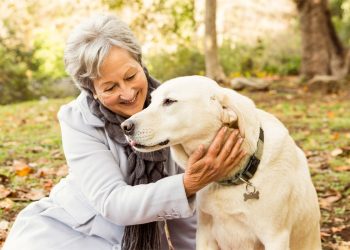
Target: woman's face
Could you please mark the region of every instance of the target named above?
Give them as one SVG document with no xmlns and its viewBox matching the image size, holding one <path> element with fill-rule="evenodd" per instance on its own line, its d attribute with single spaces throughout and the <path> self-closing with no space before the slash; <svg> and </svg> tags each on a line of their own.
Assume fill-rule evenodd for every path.
<svg viewBox="0 0 350 250">
<path fill-rule="evenodd" d="M 148 87 L 147 79 L 142 67 L 129 53 L 127 50 L 113 46 L 104 61 L 100 69 L 101 77 L 96 79 L 93 81 L 96 94 L 94 96 L 99 99 L 104 106 L 110 110 L 124 117 L 129 117 L 142 110 L 146 99 Z"/>
</svg>

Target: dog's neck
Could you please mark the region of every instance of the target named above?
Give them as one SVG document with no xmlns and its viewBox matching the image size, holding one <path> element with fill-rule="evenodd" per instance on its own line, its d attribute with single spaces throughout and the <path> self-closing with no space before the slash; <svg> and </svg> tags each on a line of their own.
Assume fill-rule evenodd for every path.
<svg viewBox="0 0 350 250">
<path fill-rule="evenodd" d="M 171 146 L 171 152 L 174 159 L 177 164 L 178 164 L 184 169 L 186 168 L 189 157 L 202 143 L 207 149 L 214 138 L 209 137 L 203 138 L 199 139 L 191 140 L 191 144 L 186 143 L 177 145 Z M 257 121 L 257 125 L 252 128 L 244 130 L 240 129 L 241 134 L 244 134 L 244 140 L 241 148 L 247 152 L 247 154 L 242 160 L 238 166 L 234 168 L 230 174 L 226 177 L 234 176 L 238 172 L 245 167 L 251 155 L 256 151 L 257 147 L 257 143 L 259 139 L 260 125 Z"/>
</svg>

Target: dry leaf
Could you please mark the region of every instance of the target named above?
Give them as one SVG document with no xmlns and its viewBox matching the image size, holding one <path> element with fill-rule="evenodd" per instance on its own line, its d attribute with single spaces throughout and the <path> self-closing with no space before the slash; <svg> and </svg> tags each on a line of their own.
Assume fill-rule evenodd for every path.
<svg viewBox="0 0 350 250">
<path fill-rule="evenodd" d="M 333 168 L 334 170 L 339 172 L 350 171 L 350 165 L 341 165 L 343 166 L 338 166 Z"/>
<path fill-rule="evenodd" d="M 49 176 L 53 176 L 55 174 L 55 170 L 53 168 L 43 167 L 41 168 L 37 171 L 37 172 L 36 176 L 40 178 L 43 177 Z"/>
<path fill-rule="evenodd" d="M 56 176 L 61 177 L 65 177 L 68 173 L 68 166 L 65 164 L 60 167 L 59 168 L 57 172 L 56 171 Z"/>
<path fill-rule="evenodd" d="M 21 176 L 26 176 L 30 174 L 32 172 L 32 168 L 22 160 L 14 160 L 13 163 L 13 167 L 16 173 L 16 175 Z"/>
<path fill-rule="evenodd" d="M 40 146 L 35 146 L 31 148 L 29 148 L 29 152 L 30 151 L 34 153 L 38 153 L 44 151 L 44 148 Z"/>
<path fill-rule="evenodd" d="M 7 189 L 4 185 L 0 185 L 0 199 L 6 198 L 11 192 L 11 190 Z"/>
<path fill-rule="evenodd" d="M 319 204 L 320 202 L 320 207 L 326 209 L 330 209 L 335 202 L 339 201 L 342 197 L 341 193 L 337 191 L 331 191 L 333 192 L 328 192 L 323 196 L 325 197 L 320 197 Z"/>
<path fill-rule="evenodd" d="M 0 201 L 0 208 L 7 209 L 12 209 L 14 205 L 14 203 L 11 199 L 7 198 L 4 198 L 6 199 Z"/>
<path fill-rule="evenodd" d="M 43 186 L 44 188 L 47 192 L 50 192 L 53 186 L 53 181 L 49 179 L 47 181 L 46 179 Z"/>
<path fill-rule="evenodd" d="M 327 115 L 329 119 L 333 119 L 335 116 L 334 112 L 330 111 L 327 113 Z"/>
<path fill-rule="evenodd" d="M 0 223 L 0 230 L 7 230 L 9 227 L 10 222 L 6 220 L 1 220 Z"/>
<path fill-rule="evenodd" d="M 30 192 L 26 193 L 24 196 L 28 199 L 33 201 L 38 200 L 46 196 L 46 194 L 45 194 L 43 189 L 31 189 Z"/>
<path fill-rule="evenodd" d="M 335 140 L 339 139 L 339 133 L 335 132 L 337 133 L 333 133 L 331 137 L 334 141 Z"/>
<path fill-rule="evenodd" d="M 342 154 L 343 152 L 344 151 L 340 148 L 338 148 L 334 149 L 331 153 L 331 156 L 335 157 Z"/>
</svg>

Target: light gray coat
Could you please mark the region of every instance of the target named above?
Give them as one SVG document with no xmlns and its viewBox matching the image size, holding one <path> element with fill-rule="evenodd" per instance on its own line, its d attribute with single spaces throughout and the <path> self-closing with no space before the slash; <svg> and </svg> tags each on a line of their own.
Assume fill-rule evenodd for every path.
<svg viewBox="0 0 350 250">
<path fill-rule="evenodd" d="M 59 250 L 67 249 L 72 250 L 96 250 L 119 249 L 125 225 L 128 225 L 167 220 L 172 241 L 176 250 L 188 250 L 195 249 L 195 241 L 196 221 L 194 199 L 187 199 L 184 188 L 182 171 L 176 167 L 173 160 L 169 161 L 168 169 L 170 176 L 150 184 L 134 186 L 127 185 L 124 180 L 127 172 L 127 159 L 122 147 L 109 138 L 103 127 L 102 121 L 92 114 L 88 107 L 85 93 L 81 93 L 77 99 L 68 104 L 61 107 L 58 116 L 61 127 L 63 148 L 69 168 L 69 174 L 56 185 L 51 192 L 50 196 L 39 201 L 32 203 L 19 214 L 4 245 L 3 250 L 46 250 L 50 249 Z M 168 249 L 163 231 L 162 249 Z"/>
</svg>

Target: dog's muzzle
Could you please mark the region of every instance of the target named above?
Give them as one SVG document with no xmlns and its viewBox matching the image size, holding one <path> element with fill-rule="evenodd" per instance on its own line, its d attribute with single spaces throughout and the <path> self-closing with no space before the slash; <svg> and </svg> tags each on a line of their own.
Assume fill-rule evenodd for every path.
<svg viewBox="0 0 350 250">
<path fill-rule="evenodd" d="M 132 136 L 134 134 L 135 128 L 135 123 L 131 120 L 128 120 L 124 121 L 121 125 L 121 127 L 125 135 Z"/>
</svg>

